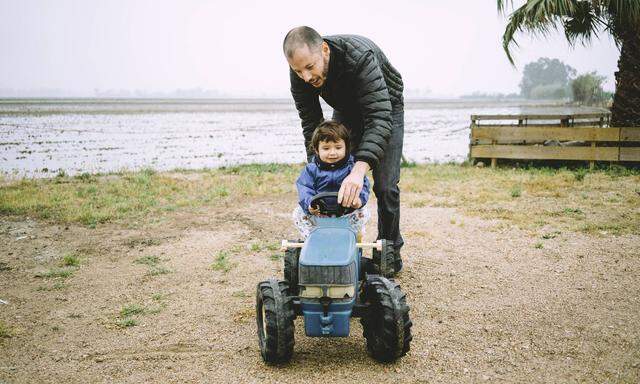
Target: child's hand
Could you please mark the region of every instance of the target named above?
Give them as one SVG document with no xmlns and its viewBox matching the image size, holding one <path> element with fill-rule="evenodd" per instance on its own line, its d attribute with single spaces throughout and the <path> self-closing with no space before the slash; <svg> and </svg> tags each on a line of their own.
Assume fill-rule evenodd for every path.
<svg viewBox="0 0 640 384">
<path fill-rule="evenodd" d="M 356 209 L 362 207 L 362 202 L 359 196 L 355 198 L 352 204 L 352 207 Z"/>
<path fill-rule="evenodd" d="M 311 214 L 318 216 L 320 216 L 320 210 L 319 208 L 315 208 L 311 206 L 310 205 L 308 209 Z"/>
</svg>

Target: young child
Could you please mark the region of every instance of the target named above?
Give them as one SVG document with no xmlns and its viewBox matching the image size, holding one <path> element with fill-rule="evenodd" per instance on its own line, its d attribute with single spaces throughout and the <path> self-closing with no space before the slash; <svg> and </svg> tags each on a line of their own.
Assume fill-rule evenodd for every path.
<svg viewBox="0 0 640 384">
<path fill-rule="evenodd" d="M 296 182 L 299 199 L 299 204 L 293 212 L 293 221 L 305 240 L 316 224 L 315 217 L 321 215 L 319 211 L 310 206 L 311 198 L 320 192 L 338 192 L 342 182 L 350 173 L 354 165 L 354 159 L 349 150 L 349 133 L 343 125 L 335 121 L 328 120 L 320 124 L 315 130 L 312 137 L 311 145 L 315 154 L 311 162 L 306 165 Z M 348 215 L 352 227 L 360 240 L 364 231 L 364 227 L 370 216 L 369 210 L 365 206 L 368 200 L 370 184 L 365 176 L 362 190 L 354 205 L 355 211 Z"/>
</svg>

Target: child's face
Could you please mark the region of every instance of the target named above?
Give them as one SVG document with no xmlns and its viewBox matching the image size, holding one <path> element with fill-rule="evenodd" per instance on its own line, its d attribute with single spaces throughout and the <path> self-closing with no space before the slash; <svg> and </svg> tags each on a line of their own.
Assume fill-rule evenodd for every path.
<svg viewBox="0 0 640 384">
<path fill-rule="evenodd" d="M 340 139 L 336 142 L 330 141 L 320 141 L 317 151 L 319 156 L 320 160 L 326 163 L 334 163 L 339 161 L 345 157 L 346 153 L 346 145 L 344 140 Z"/>
</svg>

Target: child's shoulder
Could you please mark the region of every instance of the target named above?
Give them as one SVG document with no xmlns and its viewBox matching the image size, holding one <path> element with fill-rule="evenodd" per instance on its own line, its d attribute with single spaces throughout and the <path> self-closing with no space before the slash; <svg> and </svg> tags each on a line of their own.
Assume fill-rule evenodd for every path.
<svg viewBox="0 0 640 384">
<path fill-rule="evenodd" d="M 317 173 L 318 167 L 318 166 L 313 160 L 310 162 L 306 163 L 304 167 L 301 170 L 301 174 L 308 173 L 313 175 Z"/>
</svg>

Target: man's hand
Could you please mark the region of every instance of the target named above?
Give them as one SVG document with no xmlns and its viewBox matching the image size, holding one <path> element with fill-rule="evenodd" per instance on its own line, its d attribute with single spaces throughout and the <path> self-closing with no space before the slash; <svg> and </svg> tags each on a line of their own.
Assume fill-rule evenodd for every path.
<svg viewBox="0 0 640 384">
<path fill-rule="evenodd" d="M 343 181 L 339 190 L 337 202 L 344 207 L 355 207 L 357 197 L 358 199 L 361 191 L 362 191 L 365 174 L 369 169 L 369 165 L 363 161 L 357 161 L 350 173 Z"/>
</svg>

